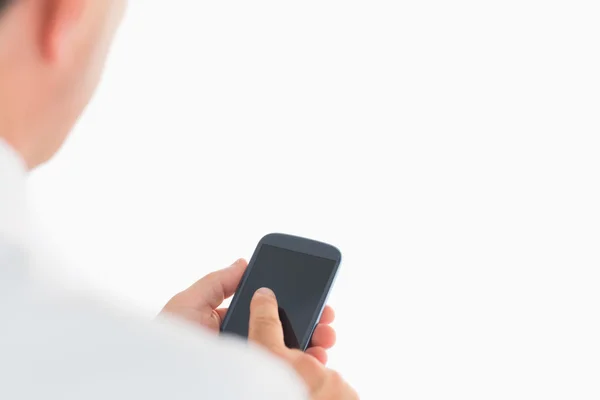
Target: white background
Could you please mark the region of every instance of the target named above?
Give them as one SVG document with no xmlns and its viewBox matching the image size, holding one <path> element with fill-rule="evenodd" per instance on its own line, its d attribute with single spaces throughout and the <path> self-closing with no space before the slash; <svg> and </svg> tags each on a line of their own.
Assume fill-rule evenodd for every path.
<svg viewBox="0 0 600 400">
<path fill-rule="evenodd" d="M 343 250 L 344 262 L 330 301 L 337 309 L 338 346 L 331 352 L 331 366 L 341 371 L 366 399 L 458 398 L 463 399 L 598 399 L 600 395 L 600 31 L 598 2 L 542 1 L 246 1 L 132 0 L 98 94 L 64 149 L 54 161 L 35 173 L 30 184 L 40 224 L 63 259 L 64 282 L 96 290 L 120 306 L 137 308 L 150 317 L 175 293 L 212 270 L 226 266 L 239 257 L 250 257 L 257 241 L 268 232 L 287 232 L 330 242 Z"/>
</svg>

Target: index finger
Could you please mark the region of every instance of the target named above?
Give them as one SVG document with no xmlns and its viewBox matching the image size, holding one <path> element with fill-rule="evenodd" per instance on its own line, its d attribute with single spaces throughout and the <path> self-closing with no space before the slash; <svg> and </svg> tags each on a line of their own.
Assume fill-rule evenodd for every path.
<svg viewBox="0 0 600 400">
<path fill-rule="evenodd" d="M 199 280 L 187 289 L 176 296 L 178 302 L 185 304 L 185 306 L 199 309 L 208 308 L 212 310 L 220 306 L 223 301 L 233 295 L 243 275 L 248 264 L 244 259 L 239 259 L 229 267 L 218 271 L 213 272 Z"/>
</svg>

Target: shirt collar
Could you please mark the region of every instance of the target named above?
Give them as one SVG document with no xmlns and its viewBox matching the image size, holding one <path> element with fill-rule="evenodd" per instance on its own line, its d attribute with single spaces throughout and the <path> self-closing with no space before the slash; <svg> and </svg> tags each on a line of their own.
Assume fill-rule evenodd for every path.
<svg viewBox="0 0 600 400">
<path fill-rule="evenodd" d="M 27 174 L 27 169 L 26 164 L 24 160 L 19 153 L 15 150 L 0 136 L 0 162 L 3 162 L 3 167 L 9 168 L 12 164 L 12 170 L 14 174 L 19 174 L 23 179 Z M 1 174 L 3 170 L 0 170 Z"/>
</svg>

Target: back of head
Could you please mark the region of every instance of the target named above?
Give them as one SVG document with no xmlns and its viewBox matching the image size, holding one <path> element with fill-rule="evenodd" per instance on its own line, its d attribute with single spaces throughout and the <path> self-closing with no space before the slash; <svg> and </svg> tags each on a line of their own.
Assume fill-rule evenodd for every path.
<svg viewBox="0 0 600 400">
<path fill-rule="evenodd" d="M 124 10 L 126 0 L 0 0 L 0 137 L 20 153 L 27 165 L 32 168 L 48 160 L 60 147 L 90 99 L 99 80 L 112 38 Z"/>
</svg>

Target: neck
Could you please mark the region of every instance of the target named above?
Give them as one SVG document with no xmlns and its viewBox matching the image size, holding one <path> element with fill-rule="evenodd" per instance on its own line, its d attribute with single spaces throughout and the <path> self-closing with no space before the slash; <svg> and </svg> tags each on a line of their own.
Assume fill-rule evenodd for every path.
<svg viewBox="0 0 600 400">
<path fill-rule="evenodd" d="M 0 135 L 0 155 L 5 159 L 7 158 L 15 160 L 19 165 L 19 169 L 25 171 L 29 170 L 25 160 L 20 153 L 16 150 L 14 146 L 3 137 L 3 135 Z"/>
<path fill-rule="evenodd" d="M 27 87 L 27 76 L 19 66 L 11 62 L 10 57 L 0 57 L 0 99 L 0 138 L 16 151 L 25 162 L 29 170 L 35 166 L 33 158 L 35 154 L 32 141 L 34 137 L 33 133 L 41 119 L 36 110 L 35 98 L 29 94 L 34 93 L 31 88 Z"/>
<path fill-rule="evenodd" d="M 18 68 L 10 62 L 7 57 L 0 57 L 0 87 L 0 139 L 9 145 L 13 150 L 17 152 L 24 161 L 30 170 L 33 166 L 30 155 L 30 147 L 27 133 L 32 130 L 28 125 L 34 124 L 36 118 L 32 118 L 31 111 L 27 106 L 26 90 L 18 85 L 25 77 L 19 73 Z"/>
<path fill-rule="evenodd" d="M 23 136 L 10 127 L 11 124 L 1 123 L 6 121 L 5 119 L 0 121 L 0 141 L 2 141 L 11 148 L 11 150 L 17 154 L 17 155 L 25 165 L 28 170 L 29 170 L 35 167 L 35 164 L 31 161 L 31 157 L 28 157 L 28 147 L 27 142 L 21 139 Z"/>
<path fill-rule="evenodd" d="M 36 32 L 31 29 L 24 29 L 23 24 L 31 18 L 25 16 L 28 11 L 22 2 L 17 2 L 1 16 L 0 25 L 0 139 L 9 145 L 20 157 L 26 163 L 27 169 L 31 169 L 37 165 L 36 135 L 41 138 L 45 136 L 37 134 L 48 130 L 48 122 L 39 111 L 39 105 L 40 99 L 44 92 L 44 88 L 35 78 L 37 72 L 35 60 L 36 53 L 32 52 L 26 44 L 30 42 Z"/>
<path fill-rule="evenodd" d="M 44 133 L 50 131 L 51 121 L 38 111 L 40 109 L 34 90 L 22 82 L 27 79 L 27 75 L 21 75 L 17 71 L 0 76 L 0 138 L 19 154 L 29 170 L 33 169 L 43 161 L 43 145 L 46 137 Z M 0 71 L 4 67 L 0 59 Z M 6 68 L 3 72 L 10 70 Z"/>
</svg>

